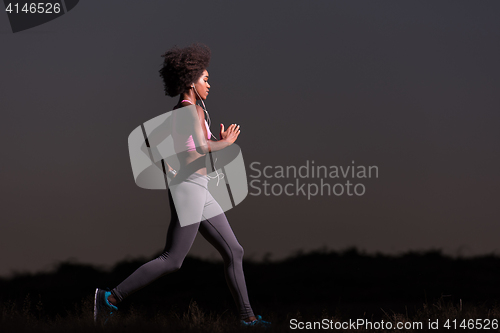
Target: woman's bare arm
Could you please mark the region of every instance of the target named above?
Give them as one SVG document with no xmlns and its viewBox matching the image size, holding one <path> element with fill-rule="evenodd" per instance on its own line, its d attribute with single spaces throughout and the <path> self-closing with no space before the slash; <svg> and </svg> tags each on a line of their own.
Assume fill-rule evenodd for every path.
<svg viewBox="0 0 500 333">
<path fill-rule="evenodd" d="M 233 125 L 229 126 L 225 133 L 227 133 L 225 138 L 219 141 L 207 140 L 207 130 L 205 126 L 204 110 L 200 106 L 196 105 L 196 109 L 199 121 L 193 130 L 194 130 L 193 139 L 196 147 L 196 151 L 200 154 L 205 154 L 209 152 L 221 150 L 232 144 L 237 138 L 240 132 L 238 128 Z"/>
</svg>

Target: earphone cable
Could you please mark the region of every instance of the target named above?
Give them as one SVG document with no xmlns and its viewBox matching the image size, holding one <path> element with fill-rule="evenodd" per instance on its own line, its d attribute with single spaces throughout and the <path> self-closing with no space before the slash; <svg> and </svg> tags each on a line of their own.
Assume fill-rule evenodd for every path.
<svg viewBox="0 0 500 333">
<path fill-rule="evenodd" d="M 216 170 L 215 164 L 217 160 L 217 156 L 214 161 L 212 167 L 215 171 L 216 172 L 216 176 L 213 176 L 207 175 L 210 179 L 214 179 L 217 178 L 217 186 L 219 185 L 219 181 L 224 178 L 224 174 L 221 172 L 219 175 L 217 168 Z M 198 93 L 196 89 L 193 84 L 193 86 L 194 90 L 200 99 L 203 105 L 203 107 L 202 107 L 207 116 L 208 120 L 208 125 L 210 131 L 210 118 L 208 111 L 207 111 L 204 103 L 203 100 Z M 219 141 L 213 134 L 211 131 L 210 132 L 212 137 L 217 141 Z M 212 153 L 210 152 L 209 152 L 210 154 Z"/>
</svg>

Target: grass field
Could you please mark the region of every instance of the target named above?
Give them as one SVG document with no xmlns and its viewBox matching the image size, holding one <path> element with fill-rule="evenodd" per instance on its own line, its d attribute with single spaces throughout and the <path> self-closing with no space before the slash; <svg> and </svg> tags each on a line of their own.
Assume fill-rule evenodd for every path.
<svg viewBox="0 0 500 333">
<path fill-rule="evenodd" d="M 41 332 L 252 332 L 265 331 L 269 332 L 318 331 L 397 332 L 499 331 L 500 308 L 497 304 L 500 294 L 497 281 L 500 276 L 500 259 L 493 256 L 464 259 L 452 259 L 434 251 L 423 253 L 410 253 L 396 257 L 362 254 L 352 249 L 341 253 L 314 252 L 309 254 L 299 254 L 282 262 L 244 263 L 244 267 L 250 299 L 254 312 L 273 324 L 269 330 L 241 327 L 236 314 L 235 304 L 225 282 L 222 263 L 214 263 L 188 257 L 180 271 L 161 278 L 130 296 L 118 305 L 119 310 L 104 327 L 95 325 L 93 321 L 93 299 L 95 287 L 114 286 L 147 260 L 140 260 L 118 263 L 112 271 L 106 272 L 91 266 L 72 263 L 62 263 L 54 273 L 19 274 L 8 280 L 0 279 L 0 333 Z"/>
<path fill-rule="evenodd" d="M 453 304 L 444 297 L 431 304 L 424 304 L 419 308 L 412 308 L 413 314 L 395 312 L 389 309 L 381 309 L 383 316 L 379 317 L 368 313 L 356 318 L 343 315 L 337 310 L 331 313 L 325 308 L 313 315 L 303 315 L 300 311 L 284 313 L 277 309 L 275 313 L 269 313 L 267 317 L 273 324 L 270 329 L 240 327 L 234 316 L 228 313 L 217 313 L 202 309 L 193 300 L 184 312 L 164 312 L 160 310 L 154 311 L 131 307 L 125 312 L 118 312 L 103 326 L 95 325 L 93 321 L 93 298 L 89 296 L 74 304 L 73 308 L 49 317 L 46 313 L 42 302 L 32 304 L 28 296 L 22 304 L 7 302 L 1 304 L 0 313 L 0 332 L 10 333 L 21 332 L 189 332 L 287 332 L 303 330 L 309 331 L 399 332 L 448 331 L 486 331 L 499 331 L 500 307 L 474 304 Z M 356 326 L 348 325 L 361 319 L 365 321 Z M 428 329 L 431 322 L 436 324 L 433 329 Z M 397 329 L 398 325 L 403 329 Z M 448 328 L 444 326 L 448 323 Z"/>
</svg>

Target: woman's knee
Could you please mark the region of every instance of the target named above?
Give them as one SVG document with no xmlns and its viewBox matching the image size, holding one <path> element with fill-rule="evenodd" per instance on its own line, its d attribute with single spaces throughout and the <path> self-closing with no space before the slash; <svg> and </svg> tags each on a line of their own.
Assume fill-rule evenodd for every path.
<svg viewBox="0 0 500 333">
<path fill-rule="evenodd" d="M 232 247 L 232 251 L 234 259 L 237 260 L 241 260 L 243 259 L 244 251 L 243 247 L 239 244 L 236 244 L 238 245 Z"/>
<path fill-rule="evenodd" d="M 183 260 L 174 260 L 176 259 L 172 260 L 170 267 L 171 266 L 172 271 L 176 271 L 180 269 L 183 263 Z"/>
<path fill-rule="evenodd" d="M 165 272 L 162 274 L 167 274 L 173 272 L 174 272 L 180 269 L 183 263 L 183 259 L 177 259 L 174 257 L 170 256 L 166 257 L 162 255 L 158 258 L 161 262 L 162 266 L 162 270 Z"/>
</svg>

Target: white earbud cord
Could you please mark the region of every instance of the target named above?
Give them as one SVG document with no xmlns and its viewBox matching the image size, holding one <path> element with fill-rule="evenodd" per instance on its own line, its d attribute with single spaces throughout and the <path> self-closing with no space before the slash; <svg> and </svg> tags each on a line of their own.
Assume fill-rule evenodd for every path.
<svg viewBox="0 0 500 333">
<path fill-rule="evenodd" d="M 216 157 L 214 163 L 213 161 L 213 166 L 212 166 L 216 173 L 216 176 L 213 176 L 207 175 L 210 179 L 214 179 L 217 178 L 217 186 L 219 185 L 219 181 L 224 178 L 224 174 L 221 172 L 219 175 L 218 171 L 215 166 L 217 159 L 217 157 Z M 195 91 L 203 105 L 203 107 L 202 107 L 207 116 L 208 120 L 208 126 L 210 129 L 210 117 L 203 101 L 198 93 L 196 89 L 193 84 L 193 87 Z M 210 130 L 210 132 L 212 137 L 217 141 L 219 141 L 213 134 Z"/>
</svg>

